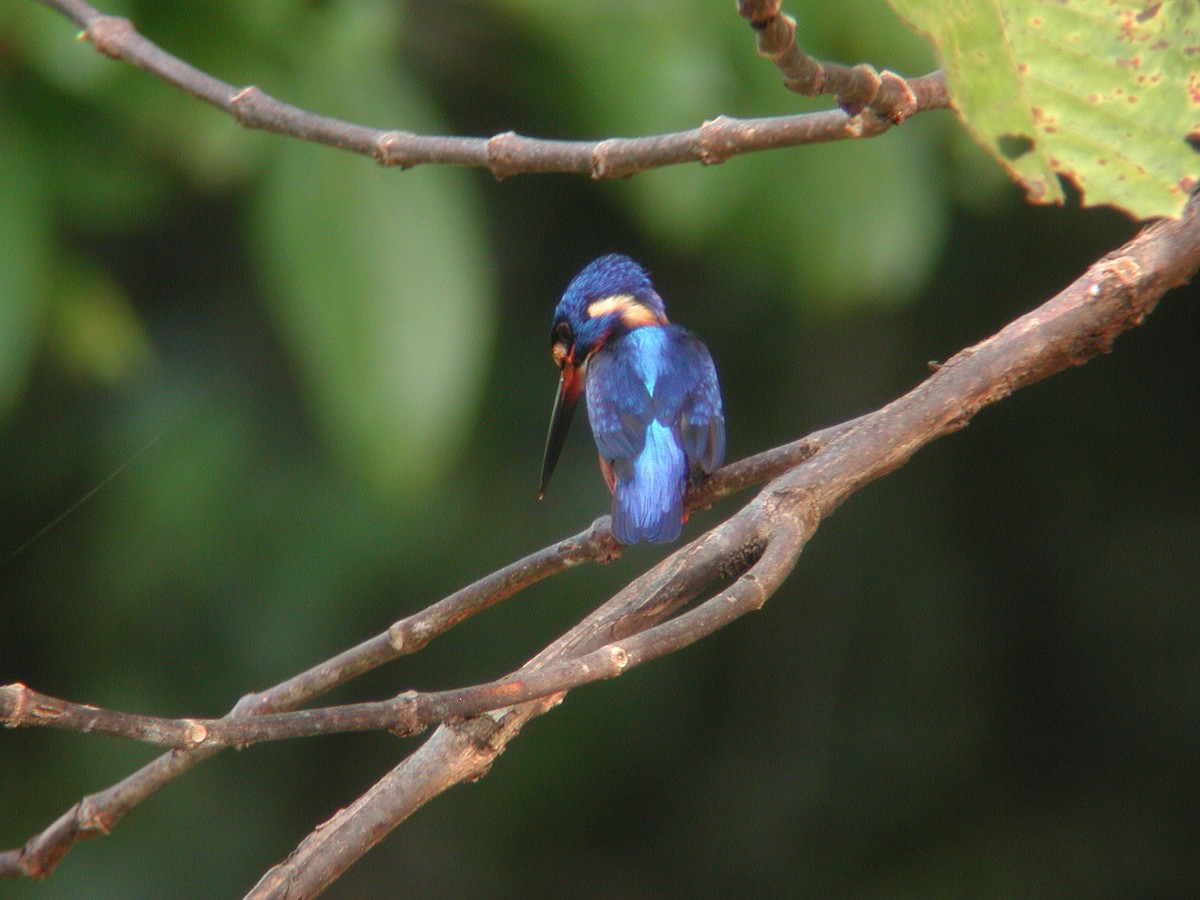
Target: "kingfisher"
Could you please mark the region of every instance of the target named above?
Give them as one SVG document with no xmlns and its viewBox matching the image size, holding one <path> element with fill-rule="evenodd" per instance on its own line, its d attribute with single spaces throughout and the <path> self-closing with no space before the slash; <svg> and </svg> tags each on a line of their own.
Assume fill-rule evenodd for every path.
<svg viewBox="0 0 1200 900">
<path fill-rule="evenodd" d="M 566 437 L 580 394 L 586 394 L 587 413 L 600 458 L 600 467 L 612 496 L 612 533 L 621 544 L 671 542 L 679 537 L 684 516 L 683 501 L 688 486 L 716 470 L 723 462 L 726 441 L 722 402 L 715 365 L 706 346 L 691 332 L 668 321 L 664 303 L 643 268 L 626 255 L 610 254 L 592 261 L 571 281 L 554 311 L 550 351 L 561 372 L 545 448 L 539 498 L 543 497 Z"/>
</svg>

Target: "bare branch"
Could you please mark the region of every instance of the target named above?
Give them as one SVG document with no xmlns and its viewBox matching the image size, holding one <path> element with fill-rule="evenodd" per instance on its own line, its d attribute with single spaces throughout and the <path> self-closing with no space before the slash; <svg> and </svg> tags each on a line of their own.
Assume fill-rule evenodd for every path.
<svg viewBox="0 0 1200 900">
<path fill-rule="evenodd" d="M 584 531 L 500 569 L 423 610 L 396 622 L 386 631 L 266 691 L 245 696 L 225 718 L 226 723 L 240 717 L 292 710 L 382 664 L 420 649 L 458 623 L 546 577 L 583 562 L 605 562 L 619 555 L 620 546 L 611 536 L 608 516 L 602 516 Z M 213 742 L 167 753 L 105 790 L 82 799 L 22 849 L 0 852 L 0 877 L 47 877 L 71 845 L 109 832 L 129 811 L 177 777 L 221 750 L 224 745 Z M 807 459 L 860 420 L 854 420 L 735 463 L 714 474 L 689 498 L 688 509 L 710 505 L 722 496 L 768 479 Z M 121 732 L 110 718 L 111 734 L 144 740 L 135 727 Z M 184 739 L 178 746 L 188 746 L 191 725 L 174 721 Z M 10 721 L 6 713 L 6 724 L 50 724 L 25 718 L 24 723 Z M 12 699 L 7 707 L 14 714 L 21 704 Z M 174 720 L 154 719 L 156 728 Z M 53 723 L 65 727 L 70 720 L 63 718 Z M 249 726 L 243 739 L 254 739 Z"/>
<path fill-rule="evenodd" d="M 417 650 L 460 621 L 554 573 L 584 561 L 610 559 L 616 547 L 604 516 L 586 531 L 533 554 L 486 577 L 418 613 L 396 622 L 386 631 L 264 692 L 244 696 L 228 715 L 226 719 L 292 709 L 380 665 Z M 223 749 L 218 743 L 164 754 L 116 784 L 77 803 L 44 832 L 30 840 L 22 850 L 0 852 L 0 877 L 45 878 L 74 843 L 108 833 L 128 812 L 175 778 Z M 27 724 L 36 723 L 20 710 L 20 701 L 10 700 L 8 709 Z M 7 718 L 6 724 L 22 724 Z"/>
<path fill-rule="evenodd" d="M 620 546 L 612 539 L 607 516 L 597 520 L 588 531 L 526 557 L 396 623 L 377 636 L 261 694 L 248 696 L 224 719 L 173 719 L 107 710 L 50 697 L 18 684 L 0 686 L 0 720 L 8 727 L 42 726 L 119 737 L 188 750 L 244 746 L 257 742 L 352 731 L 385 729 L 407 736 L 452 717 L 467 717 L 597 680 L 596 659 L 582 664 L 591 666 L 592 678 L 561 671 L 553 683 L 545 676 L 535 684 L 517 675 L 471 688 L 421 694 L 410 692 L 392 700 L 293 713 L 271 711 L 290 709 L 377 666 L 420 649 L 458 623 L 551 574 L 584 561 L 607 561 L 620 554 Z M 807 459 L 862 422 L 863 416 L 725 467 L 688 495 L 688 510 L 710 505 L 721 497 L 784 472 Z"/>
<path fill-rule="evenodd" d="M 175 720 L 107 710 L 62 700 L 39 693 L 22 684 L 0 685 L 0 719 L 6 727 L 14 728 L 39 725 L 67 730 L 127 738 L 168 747 L 201 743 L 207 736 L 207 729 L 201 724 L 187 725 L 185 720 Z"/>
<path fill-rule="evenodd" d="M 1150 227 L 1122 250 L 1103 259 L 1057 297 L 979 345 L 961 352 L 913 391 L 878 412 L 822 433 L 828 444 L 816 436 L 725 468 L 690 504 L 705 503 L 807 457 L 728 522 L 679 551 L 641 577 L 526 668 L 545 667 L 551 659 L 576 658 L 650 627 L 696 596 L 711 580 L 742 572 L 769 546 L 763 537 L 785 519 L 804 523 L 800 533 L 807 534 L 854 490 L 904 463 L 924 443 L 963 426 L 979 409 L 1038 379 L 1106 351 L 1119 333 L 1139 323 L 1166 290 L 1185 281 L 1200 264 L 1200 228 L 1197 224 L 1197 199 L 1192 198 L 1181 220 L 1167 220 Z M 548 575 L 581 561 L 606 559 L 616 549 L 604 517 L 589 530 L 520 561 L 398 623 L 386 632 L 264 693 L 243 698 L 230 717 L 292 708 L 382 663 L 420 647 L 452 625 Z M 0 876 L 45 877 L 75 842 L 108 832 L 129 810 L 178 775 L 217 752 L 219 746 L 203 746 L 164 755 L 116 785 L 75 805 L 22 849 L 0 853 Z M 400 767 L 426 767 L 426 784 L 447 786 L 482 770 L 528 718 L 555 704 L 558 693 L 519 707 L 451 727 L 461 740 L 430 742 Z M 563 669 L 562 679 L 507 695 L 506 702 L 593 679 Z M 394 825 L 425 801 L 420 793 L 403 798 L 384 792 L 396 806 L 384 817 Z M 26 698 L 15 697 L 7 706 L 12 722 L 31 721 Z M 670 630 L 646 632 L 645 641 L 679 641 L 682 633 Z M 479 689 L 480 702 L 489 690 L 513 689 L 502 681 Z M 694 612 L 706 616 L 721 604 L 711 600 Z M 444 757 L 429 761 L 430 746 L 446 748 Z M 345 846 L 354 859 L 368 848 Z M 670 623 L 686 636 L 689 625 Z"/>
<path fill-rule="evenodd" d="M 769 533 L 750 541 L 766 543 L 766 550 L 746 555 L 747 532 L 758 532 L 764 521 L 744 511 L 679 551 L 636 580 L 529 663 L 517 674 L 532 683 L 544 678 L 548 684 L 558 673 L 572 670 L 586 680 L 610 677 L 699 639 L 746 612 L 760 607 L 792 570 L 803 543 L 803 531 L 795 520 L 783 517 Z M 428 742 L 392 770 L 355 803 L 315 829 L 287 859 L 266 873 L 247 898 L 294 898 L 315 896 L 409 815 L 434 796 L 457 783 L 480 779 L 524 723 L 558 704 L 565 690 L 524 704 L 439 728 Z M 604 643 L 609 639 L 637 628 L 644 622 L 661 620 L 697 593 L 706 583 L 726 575 L 723 563 L 749 568 L 727 591 L 671 621 L 635 634 L 618 646 Z"/>
<path fill-rule="evenodd" d="M 466 715 L 477 717 L 448 723 L 347 811 L 313 833 L 289 860 L 266 875 L 256 895 L 313 896 L 412 811 L 452 784 L 481 776 L 527 720 L 554 706 L 568 688 L 613 675 L 691 642 L 765 601 L 791 569 L 805 540 L 852 491 L 901 465 L 922 445 L 965 424 L 980 409 L 1016 389 L 1109 349 L 1116 335 L 1140 322 L 1165 290 L 1189 278 L 1200 263 L 1200 230 L 1194 198 L 1182 219 L 1159 223 L 1095 266 L 1063 293 L 992 338 L 959 354 L 918 388 L 876 413 L 829 431 L 828 444 L 801 442 L 728 467 L 689 498 L 689 508 L 709 503 L 726 492 L 787 471 L 740 512 L 645 573 L 512 677 L 466 690 L 426 715 L 431 722 Z M 743 2 L 740 7 L 760 32 L 760 50 L 776 61 L 788 82 L 804 92 L 830 89 L 848 109 L 875 110 L 855 118 L 839 112 L 764 120 L 718 120 L 688 133 L 594 143 L 541 141 L 510 134 L 486 139 L 441 138 L 382 131 L 321 117 L 276 101 L 254 88 L 235 89 L 182 62 L 141 37 L 127 20 L 107 17 L 79 0 L 41 0 L 79 23 L 100 51 L 150 71 L 233 115 L 244 124 L 351 149 L 396 166 L 432 162 L 482 166 L 501 176 L 524 171 L 578 171 L 605 178 L 690 159 L 715 163 L 747 150 L 879 133 L 915 109 L 947 105 L 938 73 L 908 82 L 844 67 L 825 66 L 801 54 L 777 2 Z M 225 720 L 211 720 L 231 736 L 249 716 L 291 709 L 389 660 L 417 650 L 461 620 L 570 565 L 610 558 L 618 552 L 605 516 L 581 534 L 537 553 L 393 625 L 389 630 L 266 692 L 245 697 Z M 164 755 L 118 784 L 79 802 L 23 848 L 0 853 L 0 876 L 45 877 L 75 842 L 107 832 L 136 804 L 219 749 L 220 744 L 196 742 L 198 720 L 124 719 L 92 707 L 63 706 L 17 684 L 0 697 L 9 725 L 72 721 L 72 728 L 157 740 L 181 738 L 188 749 Z M 323 715 L 374 713 L 375 703 L 266 719 L 269 724 L 321 721 Z M 692 610 L 667 619 L 704 591 L 734 578 L 733 583 Z M 392 715 L 415 696 L 435 705 L 443 699 L 430 694 L 396 698 Z"/>
<path fill-rule="evenodd" d="M 943 74 L 939 71 L 910 80 L 890 71 L 879 72 L 867 64 L 850 67 L 834 63 L 823 63 L 805 54 L 796 43 L 796 21 L 780 11 L 781 0 L 738 0 L 739 12 L 756 31 L 759 54 L 775 63 L 783 76 L 785 86 L 791 91 L 812 97 L 828 93 L 835 96 L 840 107 L 853 116 L 868 110 L 875 116 L 892 124 L 899 124 L 914 113 L 929 109 L 949 108 L 950 100 Z"/>
<path fill-rule="evenodd" d="M 1018 389 L 1109 350 L 1116 336 L 1140 323 L 1167 290 L 1183 283 L 1200 268 L 1200 200 L 1193 196 L 1182 218 L 1154 224 L 1119 251 L 1103 258 L 1057 296 L 980 344 L 960 352 L 917 388 L 862 421 L 810 461 L 781 476 L 733 518 L 676 553 L 625 589 L 523 669 L 533 671 L 613 641 L 635 619 L 658 621 L 699 590 L 694 583 L 682 588 L 671 577 L 709 579 L 719 559 L 739 567 L 756 548 L 755 540 L 790 549 L 772 558 L 758 596 L 747 586 L 767 560 L 766 552 L 731 589 L 670 623 L 686 634 L 718 611 L 740 585 L 744 588 L 732 604 L 757 609 L 778 583 L 771 575 L 790 570 L 801 543 L 855 490 L 904 464 L 922 445 L 965 426 L 977 411 Z M 350 808 L 315 829 L 291 856 L 268 872 L 248 896 L 253 898 L 314 897 L 395 827 L 436 794 L 457 783 L 480 778 L 526 722 L 561 701 L 560 693 L 536 701 L 439 728 L 428 742 L 402 762 Z M 677 636 L 652 629 L 644 635 Z"/>
<path fill-rule="evenodd" d="M 585 141 L 548 140 L 506 132 L 488 138 L 423 135 L 401 130 L 383 130 L 319 115 L 276 99 L 255 86 L 236 87 L 215 78 L 168 53 L 140 34 L 128 19 L 106 15 L 81 0 L 39 0 L 73 20 L 101 54 L 135 65 L 225 112 L 247 128 L 271 131 L 371 156 L 381 164 L 406 169 L 422 164 L 446 164 L 488 169 L 497 179 L 528 173 L 578 173 L 597 179 L 623 178 L 654 168 L 689 162 L 717 164 L 744 153 L 846 139 L 878 136 L 909 114 L 948 106 L 940 73 L 908 81 L 884 72 L 884 88 L 876 91 L 870 103 L 859 104 L 856 109 L 875 108 L 885 114 L 852 115 L 842 110 L 778 117 L 739 119 L 720 115 L 691 130 L 651 136 Z M 902 107 L 884 102 L 895 94 L 894 82 L 903 85 L 912 100 Z M 847 111 L 856 107 L 849 98 L 842 105 Z M 847 98 L 865 95 L 858 86 Z M 845 67 L 828 67 L 832 73 Z"/>
</svg>

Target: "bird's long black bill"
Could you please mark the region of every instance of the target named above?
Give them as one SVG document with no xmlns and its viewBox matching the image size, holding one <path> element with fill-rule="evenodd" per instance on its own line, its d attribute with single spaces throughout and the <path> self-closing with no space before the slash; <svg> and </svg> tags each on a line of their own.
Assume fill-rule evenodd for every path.
<svg viewBox="0 0 1200 900">
<path fill-rule="evenodd" d="M 539 499 L 543 498 L 549 481 L 561 453 L 583 386 L 583 374 L 580 368 L 569 364 L 563 367 L 558 391 L 556 395 L 546 442 L 539 493 Z"/>
</svg>

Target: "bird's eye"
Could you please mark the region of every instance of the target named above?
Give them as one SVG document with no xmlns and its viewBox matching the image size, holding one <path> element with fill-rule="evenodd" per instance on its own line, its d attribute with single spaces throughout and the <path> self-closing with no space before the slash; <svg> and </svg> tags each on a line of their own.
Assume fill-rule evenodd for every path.
<svg viewBox="0 0 1200 900">
<path fill-rule="evenodd" d="M 560 369 L 564 366 L 573 351 L 574 339 L 573 332 L 569 324 L 565 321 L 560 321 L 554 327 L 552 331 L 551 351 L 554 362 Z"/>
</svg>

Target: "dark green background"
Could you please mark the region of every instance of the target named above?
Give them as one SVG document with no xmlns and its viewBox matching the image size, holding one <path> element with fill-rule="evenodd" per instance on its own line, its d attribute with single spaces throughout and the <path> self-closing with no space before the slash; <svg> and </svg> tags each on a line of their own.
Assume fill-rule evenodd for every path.
<svg viewBox="0 0 1200 900">
<path fill-rule="evenodd" d="M 549 313 L 568 278 L 595 254 L 628 251 L 651 269 L 673 317 L 707 339 L 725 387 L 731 459 L 762 450 L 887 403 L 942 360 L 1050 296 L 1137 228 L 1115 211 L 1028 208 L 947 113 L 930 113 L 875 141 L 802 148 L 656 172 L 618 183 L 434 169 L 384 172 L 363 158 L 239 128 L 218 112 L 73 40 L 75 27 L 37 3 L 11 0 L 0 7 L 0 551 L 4 558 L 119 469 L 89 500 L 0 568 L 0 678 L 79 701 L 162 715 L 220 715 L 242 694 L 280 681 L 503 564 L 587 525 L 608 503 L 581 419 L 545 502 L 534 498 L 555 373 L 548 354 Z M 1021 392 L 849 501 L 820 531 L 788 583 L 761 612 L 687 651 L 576 694 L 526 730 L 480 784 L 456 788 L 421 810 L 331 890 L 337 896 L 1181 896 L 1197 883 L 1200 830 L 1200 482 L 1196 470 L 1196 289 L 1178 291 L 1110 356 Z M 165 47 L 218 76 L 346 120 L 444 133 L 592 138 L 688 129 L 718 114 L 750 116 L 828 107 L 788 95 L 730 3 L 438 2 L 201 2 L 108 4 Z M 75 848 L 49 882 L 0 886 L 3 897 L 233 897 L 416 745 L 378 734 L 264 745 L 217 757 L 137 809 L 110 837 Z M 518 665 L 667 551 L 639 546 L 614 564 L 565 572 L 332 697 L 341 702 L 489 680 Z M 0 733 L 0 846 L 17 847 L 78 799 L 121 778 L 155 752 L 116 740 L 29 729 Z M 814 53 L 919 74 L 933 62 L 879 1 L 841 4 L 790 4 Z M 742 496 L 691 520 L 691 537 L 735 508 Z"/>
</svg>

